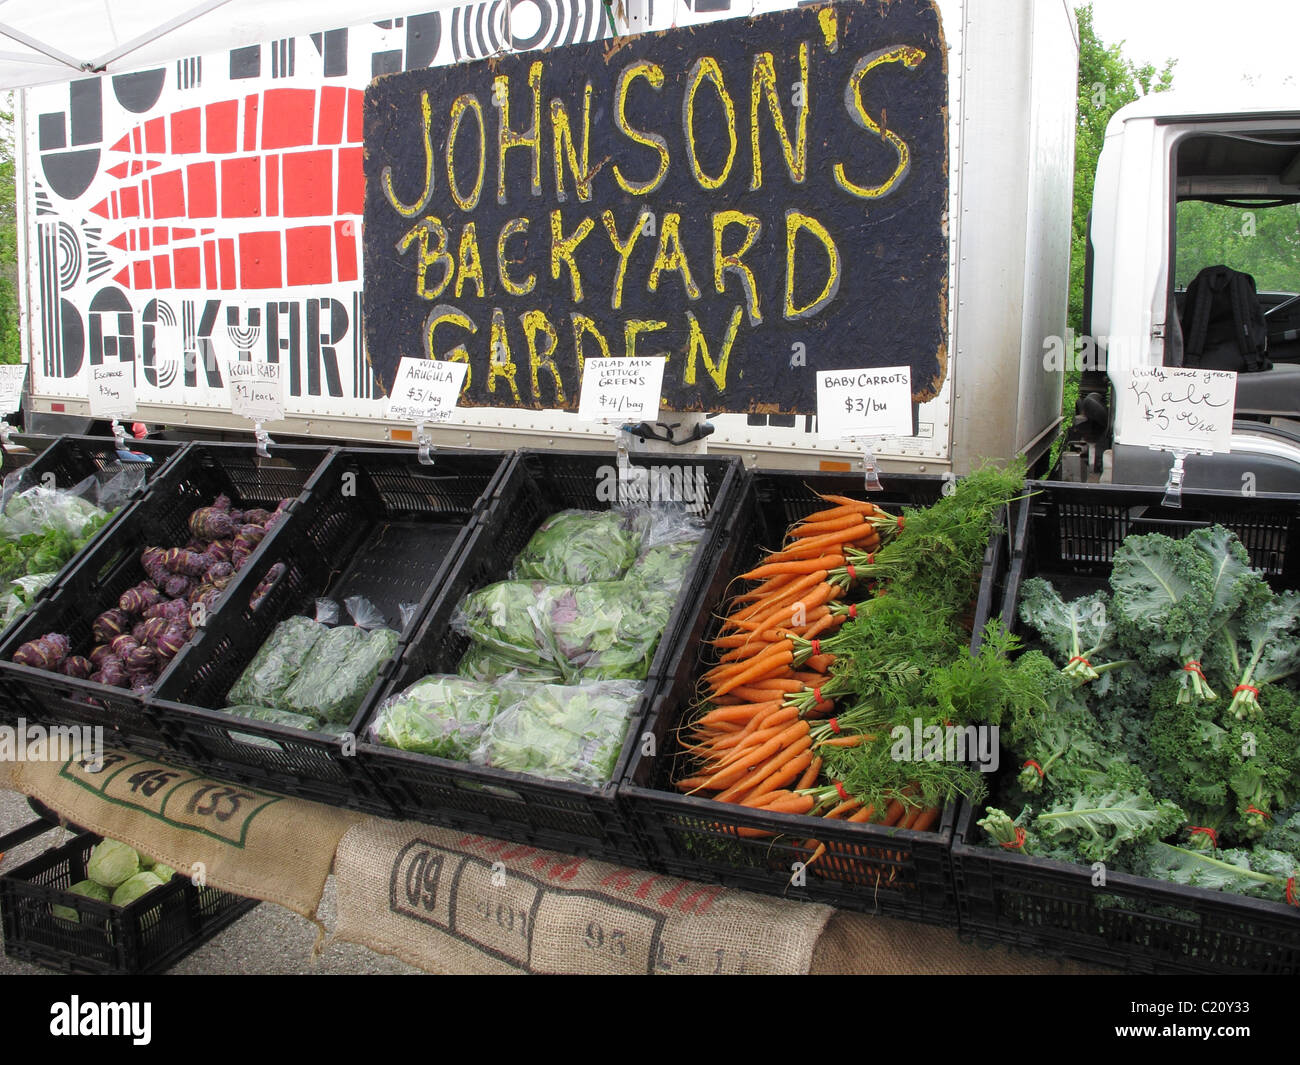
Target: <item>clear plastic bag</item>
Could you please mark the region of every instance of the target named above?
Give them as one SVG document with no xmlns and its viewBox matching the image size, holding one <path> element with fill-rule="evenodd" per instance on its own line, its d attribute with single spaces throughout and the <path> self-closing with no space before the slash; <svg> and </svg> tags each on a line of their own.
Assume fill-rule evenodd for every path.
<svg viewBox="0 0 1300 1065">
<path fill-rule="evenodd" d="M 483 733 L 501 706 L 501 693 L 497 686 L 466 679 L 460 676 L 430 675 L 416 682 L 405 690 L 382 703 L 370 727 L 370 734 L 375 742 L 404 750 L 452 760 L 466 761 L 479 743 Z"/>
<path fill-rule="evenodd" d="M 386 624 L 386 619 L 382 612 L 369 600 L 362 596 L 352 596 L 344 599 L 344 605 L 354 624 L 368 630 L 383 628 Z"/>
<path fill-rule="evenodd" d="M 330 630 L 312 619 L 295 616 L 282 621 L 267 639 L 231 689 L 227 698 L 231 705 L 252 705 L 280 708 L 287 691 L 323 636 Z"/>
<path fill-rule="evenodd" d="M 504 686 L 500 710 L 491 722 L 472 758 L 475 763 L 545 778 L 598 786 L 612 779 L 630 722 L 645 686 L 624 680 L 564 686 L 535 684 Z"/>
<path fill-rule="evenodd" d="M 540 581 L 505 581 L 489 585 L 467 595 L 456 608 L 451 621 L 454 630 L 491 649 L 495 655 L 522 668 L 532 670 L 556 666 L 551 638 L 539 625 L 538 618 L 546 616 L 545 610 L 538 611 L 539 600 L 548 600 L 556 594 L 555 587 Z"/>
<path fill-rule="evenodd" d="M 318 642 L 284 697 L 283 707 L 294 712 L 313 715 L 323 722 L 346 725 L 356 713 L 383 666 L 397 650 L 401 638 L 393 630 L 381 628 L 369 631 L 353 624 L 330 629 Z"/>
<path fill-rule="evenodd" d="M 516 558 L 511 575 L 512 579 L 532 579 L 561 584 L 579 584 L 591 581 L 607 581 L 621 578 L 640 552 L 648 518 L 638 508 L 606 511 L 564 510 L 552 515 L 542 523 Z"/>
</svg>

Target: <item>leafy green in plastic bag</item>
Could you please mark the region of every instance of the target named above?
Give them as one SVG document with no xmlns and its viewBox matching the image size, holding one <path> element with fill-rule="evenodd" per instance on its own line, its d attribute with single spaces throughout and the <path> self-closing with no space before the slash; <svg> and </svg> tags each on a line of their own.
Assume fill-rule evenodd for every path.
<svg viewBox="0 0 1300 1065">
<path fill-rule="evenodd" d="M 310 618 L 294 616 L 287 619 L 278 625 L 230 690 L 226 701 L 232 705 L 250 705 L 281 708 L 286 692 L 309 659 L 316 645 L 329 630 Z"/>
<path fill-rule="evenodd" d="M 501 694 L 496 686 L 454 676 L 432 675 L 420 680 L 382 705 L 371 727 L 372 735 L 377 742 L 405 750 L 453 760 L 467 760 L 478 744 L 485 728 L 497 713 L 501 703 Z"/>
<path fill-rule="evenodd" d="M 637 517 L 626 512 L 564 510 L 546 519 L 517 557 L 512 575 L 518 579 L 536 579 L 554 583 L 573 584 L 620 579 L 625 574 L 640 552 L 643 534 L 648 520 L 645 516 Z"/>
<path fill-rule="evenodd" d="M 612 778 L 630 719 L 643 691 L 643 685 L 622 680 L 569 686 L 549 685 L 518 686 L 523 698 L 503 706 L 485 732 L 482 745 L 475 753 L 475 761 L 500 769 L 596 786 Z"/>
<path fill-rule="evenodd" d="M 397 649 L 401 637 L 393 630 L 379 629 L 368 632 L 359 626 L 345 625 L 330 630 L 318 642 L 284 697 L 283 707 L 297 713 L 310 714 L 327 723 L 347 724 L 356 713 L 384 663 L 389 660 Z"/>
</svg>

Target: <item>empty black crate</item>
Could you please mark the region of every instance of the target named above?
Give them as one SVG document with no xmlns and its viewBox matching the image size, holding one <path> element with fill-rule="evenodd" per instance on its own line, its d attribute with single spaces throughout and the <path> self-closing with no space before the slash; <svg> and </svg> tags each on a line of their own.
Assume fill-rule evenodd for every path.
<svg viewBox="0 0 1300 1065">
<path fill-rule="evenodd" d="M 882 478 L 883 491 L 864 493 L 862 476 L 756 471 L 746 501 L 735 519 L 734 549 L 698 602 L 694 627 L 683 639 L 667 686 L 656 701 L 645 729 L 655 737 L 654 756 L 638 747 L 618 796 L 647 846 L 651 868 L 669 874 L 773 895 L 950 926 L 958 922 L 948 858 L 957 806 L 949 803 L 933 831 L 918 831 L 799 815 L 770 813 L 677 792 L 672 786 L 681 759 L 690 760 L 675 738 L 697 696 L 697 677 L 708 665 L 706 646 L 718 629 L 723 605 L 737 589 L 732 580 L 758 563 L 766 550 L 781 544 L 788 526 L 827 505 L 816 493 L 866 498 L 890 511 L 930 505 L 939 499 L 946 481 L 939 476 L 889 475 Z M 999 595 L 1010 554 L 1008 533 L 991 534 L 979 588 L 972 587 L 972 627 L 978 633 Z M 806 866 L 818 842 L 827 850 Z"/>
<path fill-rule="evenodd" d="M 393 807 L 357 764 L 351 740 L 286 726 L 242 719 L 221 713 L 228 692 L 278 623 L 293 615 L 315 616 L 318 596 L 337 601 L 342 622 L 348 623 L 343 600 L 353 595 L 370 599 L 405 643 L 439 592 L 477 513 L 507 469 L 506 453 L 437 451 L 433 465 L 422 465 L 410 449 L 342 449 L 316 475 L 278 542 L 258 559 L 228 606 L 180 656 L 149 702 L 179 753 L 172 756 L 214 777 L 389 816 Z M 274 566 L 284 570 L 256 610 L 249 605 L 252 593 Z M 383 685 L 389 666 L 378 678 L 347 733 L 354 736 Z"/>
<path fill-rule="evenodd" d="M 737 459 L 690 455 L 675 457 L 635 456 L 632 461 L 651 500 L 680 500 L 706 521 L 706 532 L 695 551 L 681 597 L 670 617 L 650 667 L 641 704 L 634 710 L 613 779 L 601 788 L 552 780 L 402 751 L 369 742 L 367 732 L 359 734 L 358 756 L 373 778 L 382 783 L 400 816 L 572 853 L 640 863 L 645 854 L 616 803 L 616 786 L 642 733 L 641 723 L 683 631 L 689 628 L 698 605 L 697 589 L 720 564 L 746 475 Z M 545 519 L 564 509 L 607 510 L 618 496 L 618 473 L 613 454 L 519 451 L 437 604 L 418 631 L 385 688 L 384 697 L 399 693 L 427 674 L 454 673 L 470 640 L 451 629 L 451 616 L 465 594 L 506 578 L 515 558 Z"/>
<path fill-rule="evenodd" d="M 92 626 L 97 615 L 116 605 L 122 593 L 145 578 L 139 559 L 145 546 L 183 546 L 191 537 L 188 521 L 193 510 L 208 505 L 221 493 L 230 497 L 237 508 L 274 508 L 282 498 L 297 498 L 331 450 L 323 447 L 277 446 L 269 460 L 258 456 L 254 445 L 205 443 L 193 444 L 153 478 L 144 497 L 117 520 L 110 534 L 79 555 L 54 594 L 12 625 L 0 646 L 0 684 L 12 703 L 11 713 L 32 720 L 105 727 L 105 744 L 167 759 L 173 748 L 137 693 L 14 663 L 13 654 L 23 643 L 51 632 L 66 634 L 75 653 L 87 654 L 93 643 Z M 250 559 L 250 565 L 284 528 L 284 520 L 264 539 Z M 246 575 L 247 565 L 223 597 L 227 600 Z"/>
<path fill-rule="evenodd" d="M 984 813 L 963 802 L 956 825 L 951 859 L 963 933 L 1137 972 L 1300 973 L 1300 913 L 1288 905 L 1107 870 L 1100 885 L 1091 866 L 1027 856 L 992 847 L 976 822 Z M 1017 609 L 1021 581 L 1037 575 L 1050 580 L 1067 600 L 1107 587 L 1114 553 L 1127 535 L 1158 533 L 1177 538 L 1216 522 L 1234 530 L 1275 589 L 1300 587 L 1300 496 L 1244 496 L 1236 492 L 1184 491 L 1181 509 L 1162 506 L 1163 489 L 1030 482 L 1031 494 L 1018 514 L 1015 556 L 1002 608 L 1003 618 L 1020 632 Z M 1004 772 L 1013 772 L 1011 755 L 1003 753 Z"/>
<path fill-rule="evenodd" d="M 70 842 L 53 848 L 0 877 L 0 914 L 7 957 L 70 973 L 125 975 L 159 973 L 170 967 L 257 905 L 257 901 L 205 886 L 199 887 L 181 874 L 126 906 L 116 906 L 70 893 L 67 889 L 86 878 L 86 864 L 100 836 L 79 830 Z M 47 822 L 37 822 L 5 839 L 32 838 L 31 831 L 54 828 Z M 53 914 L 56 905 L 77 911 L 77 922 Z"/>
</svg>

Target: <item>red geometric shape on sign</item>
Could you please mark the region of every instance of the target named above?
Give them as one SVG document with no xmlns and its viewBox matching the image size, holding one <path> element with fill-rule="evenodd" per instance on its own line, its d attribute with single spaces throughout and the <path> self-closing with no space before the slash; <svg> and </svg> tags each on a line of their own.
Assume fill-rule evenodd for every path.
<svg viewBox="0 0 1300 1065">
<path fill-rule="evenodd" d="M 173 258 L 175 281 L 175 286 L 180 289 L 196 289 L 201 286 L 200 271 L 200 256 L 199 249 L 194 247 L 174 249 Z"/>
<path fill-rule="evenodd" d="M 316 143 L 320 145 L 338 144 L 342 137 L 347 99 L 347 89 L 339 86 L 325 86 L 320 91 L 319 111 Z"/>
<path fill-rule="evenodd" d="M 125 134 L 116 142 L 112 145 L 110 150 L 125 153 L 130 151 L 130 134 Z"/>
<path fill-rule="evenodd" d="M 364 206 L 364 187 L 363 150 L 359 148 L 346 148 L 338 150 L 337 175 L 337 214 L 363 214 Z"/>
<path fill-rule="evenodd" d="M 301 217 L 329 215 L 333 212 L 333 152 L 327 150 L 314 152 L 286 153 L 283 157 L 284 181 L 284 216 L 289 217 Z"/>
<path fill-rule="evenodd" d="M 348 89 L 348 106 L 346 140 L 353 143 L 361 143 L 363 139 L 363 114 L 364 94 L 363 90 L 356 90 Z"/>
<path fill-rule="evenodd" d="M 171 288 L 171 267 L 169 258 L 164 254 L 153 258 L 155 281 L 155 288 Z"/>
<path fill-rule="evenodd" d="M 245 97 L 243 151 L 253 151 L 257 149 L 257 135 L 259 104 L 259 99 L 257 95 L 249 95 Z"/>
<path fill-rule="evenodd" d="M 195 107 L 173 113 L 170 117 L 172 150 L 173 154 L 195 153 L 201 151 L 201 110 Z"/>
<path fill-rule="evenodd" d="M 207 151 L 213 154 L 234 152 L 237 148 L 238 101 L 230 100 L 206 105 L 205 112 L 207 143 Z"/>
<path fill-rule="evenodd" d="M 150 231 L 147 228 L 142 227 L 135 231 L 137 240 L 137 246 L 136 250 L 147 251 L 151 249 Z"/>
<path fill-rule="evenodd" d="M 130 267 L 123 267 L 114 277 L 114 281 L 121 286 L 127 288 L 131 287 L 130 276 Z"/>
<path fill-rule="evenodd" d="M 158 218 L 181 217 L 185 216 L 185 195 L 181 171 L 168 171 L 153 176 L 150 180 L 153 204 L 153 217 Z"/>
<path fill-rule="evenodd" d="M 119 206 L 120 210 L 116 217 L 140 217 L 140 201 L 138 188 L 134 186 L 126 186 L 121 189 L 119 195 Z"/>
<path fill-rule="evenodd" d="M 330 226 L 312 226 L 285 230 L 285 242 L 287 258 L 287 282 L 288 286 L 322 284 L 331 282 L 331 269 Z"/>
<path fill-rule="evenodd" d="M 191 239 L 195 237 L 196 233 L 194 229 L 184 228 L 174 228 L 171 232 L 171 239 L 174 241 L 179 241 Z"/>
<path fill-rule="evenodd" d="M 233 239 L 225 238 L 218 242 L 220 266 L 221 289 L 235 289 L 238 285 L 238 281 L 236 269 L 235 250 Z"/>
<path fill-rule="evenodd" d="M 148 289 L 152 287 L 152 281 L 150 264 L 147 260 L 135 262 L 133 271 L 134 285 L 135 289 Z"/>
<path fill-rule="evenodd" d="M 108 241 L 109 245 L 124 251 L 127 250 L 127 237 L 124 232 L 112 238 Z"/>
<path fill-rule="evenodd" d="M 226 218 L 247 217 L 258 217 L 261 213 L 261 172 L 260 162 L 255 156 L 221 160 L 221 215 Z"/>
<path fill-rule="evenodd" d="M 216 176 L 215 163 L 211 162 L 190 164 L 186 169 L 189 205 L 188 219 L 215 217 L 217 213 L 216 192 Z"/>
<path fill-rule="evenodd" d="M 124 178 L 128 175 L 130 168 L 130 164 L 126 162 L 122 162 L 112 167 L 108 168 L 107 173 L 111 176 L 120 180 Z"/>
<path fill-rule="evenodd" d="M 131 136 L 132 144 L 132 149 L 135 154 L 141 154 L 143 151 L 143 132 L 142 127 L 138 126 L 132 130 Z"/>
<path fill-rule="evenodd" d="M 265 91 L 262 137 L 262 150 L 307 145 L 313 144 L 314 128 L 315 91 L 307 89 L 273 89 Z"/>
<path fill-rule="evenodd" d="M 166 143 L 166 131 L 163 118 L 159 117 L 146 121 L 144 130 L 146 151 L 152 154 L 165 154 L 167 150 Z"/>
<path fill-rule="evenodd" d="M 280 287 L 282 283 L 280 232 L 247 232 L 239 235 L 239 259 L 241 288 L 271 288 Z"/>
<path fill-rule="evenodd" d="M 109 199 L 107 197 L 90 207 L 90 211 L 106 219 L 110 218 L 111 212 Z"/>
<path fill-rule="evenodd" d="M 275 154 L 268 154 L 264 157 L 265 173 L 265 192 L 266 204 L 265 215 L 270 216 L 278 215 L 280 210 L 279 201 L 280 186 L 279 175 L 279 166 L 280 156 Z"/>
<path fill-rule="evenodd" d="M 357 230 L 357 223 L 349 220 L 337 221 L 333 224 L 336 254 L 336 281 L 341 282 L 356 281 L 358 277 L 355 234 Z"/>
<path fill-rule="evenodd" d="M 167 227 L 154 227 L 152 231 L 152 239 L 155 246 L 169 243 L 170 232 Z"/>
<path fill-rule="evenodd" d="M 217 289 L 220 285 L 217 270 L 216 241 L 206 241 L 203 246 L 204 277 L 206 286 L 211 289 Z"/>
</svg>

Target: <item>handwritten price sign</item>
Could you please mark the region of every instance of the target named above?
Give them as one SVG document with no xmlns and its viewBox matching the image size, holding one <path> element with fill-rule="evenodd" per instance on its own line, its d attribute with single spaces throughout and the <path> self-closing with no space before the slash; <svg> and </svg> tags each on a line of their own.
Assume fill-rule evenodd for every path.
<svg viewBox="0 0 1300 1065">
<path fill-rule="evenodd" d="M 280 363 L 232 360 L 229 364 L 229 376 L 232 413 L 255 422 L 269 422 L 284 419 L 284 390 Z"/>
<path fill-rule="evenodd" d="M 1232 372 L 1173 367 L 1146 367 L 1127 370 L 1120 379 L 1117 407 L 1117 424 L 1120 442 L 1138 446 L 1203 453 L 1225 453 L 1229 451 L 1235 396 L 1236 374 Z"/>
<path fill-rule="evenodd" d="M 132 416 L 136 410 L 136 397 L 133 365 L 114 361 L 91 366 L 89 378 L 89 409 L 92 417 L 114 419 Z"/>
<path fill-rule="evenodd" d="M 0 417 L 20 410 L 25 381 L 28 368 L 26 364 L 0 366 Z"/>
<path fill-rule="evenodd" d="M 652 419 L 658 416 L 666 358 L 656 356 L 625 358 L 594 358 L 585 360 L 578 414 L 582 421 L 636 420 Z"/>
<path fill-rule="evenodd" d="M 836 439 L 896 436 L 909 437 L 914 435 L 910 372 L 908 365 L 871 370 L 817 371 L 817 399 L 818 433 L 823 439 Z"/>
<path fill-rule="evenodd" d="M 464 363 L 403 357 L 400 362 L 388 404 L 388 418 L 423 423 L 429 423 L 448 420 L 455 408 L 469 367 Z"/>
</svg>

